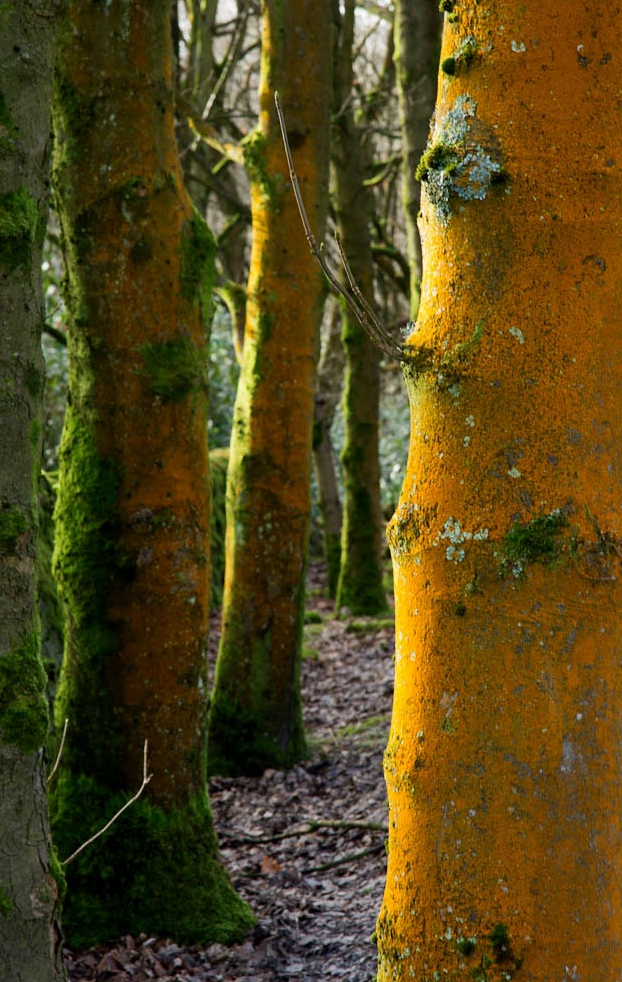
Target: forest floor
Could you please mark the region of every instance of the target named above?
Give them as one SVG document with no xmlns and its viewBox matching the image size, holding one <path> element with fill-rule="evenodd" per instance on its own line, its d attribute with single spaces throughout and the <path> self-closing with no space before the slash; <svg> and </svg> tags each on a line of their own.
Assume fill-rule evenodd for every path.
<svg viewBox="0 0 622 982">
<path fill-rule="evenodd" d="M 181 946 L 172 939 L 127 936 L 107 945 L 79 952 L 65 951 L 69 982 L 145 982 L 150 979 L 183 982 L 370 982 L 376 977 L 376 950 L 370 939 L 381 904 L 386 866 L 385 843 L 387 828 L 386 794 L 381 761 L 387 740 L 392 702 L 394 633 L 391 621 L 374 621 L 363 618 L 334 619 L 331 602 L 323 598 L 323 569 L 313 564 L 309 573 L 305 654 L 302 666 L 302 689 L 305 725 L 309 744 L 309 757 L 288 772 L 268 770 L 259 778 L 213 778 L 210 783 L 210 798 L 224 863 L 238 892 L 250 905 L 258 921 L 245 941 L 236 945 Z M 212 649 L 218 643 L 213 630 Z"/>
</svg>

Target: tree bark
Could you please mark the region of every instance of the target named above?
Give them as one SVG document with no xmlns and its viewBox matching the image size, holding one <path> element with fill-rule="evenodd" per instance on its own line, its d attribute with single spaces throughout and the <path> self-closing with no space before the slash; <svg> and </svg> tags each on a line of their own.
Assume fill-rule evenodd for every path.
<svg viewBox="0 0 622 982">
<path fill-rule="evenodd" d="M 622 26 L 621 8 L 595 0 L 556 6 L 482 0 L 478 5 L 447 4 L 435 122 L 422 167 L 423 292 L 419 318 L 409 344 L 426 348 L 427 371 L 407 376 L 414 417 L 407 474 L 390 535 L 395 567 L 397 648 L 394 715 L 385 766 L 390 805 L 389 868 L 378 932 L 381 982 L 418 978 L 607 982 L 622 977 L 622 896 L 620 747 L 622 710 L 620 679 L 622 395 L 622 254 L 620 250 L 622 132 L 617 114 L 622 64 L 617 54 Z"/>
<path fill-rule="evenodd" d="M 41 283 L 41 248 L 48 210 L 50 106 L 55 39 L 62 12 L 62 4 L 46 3 L 37 11 L 34 4 L 4 4 L 0 34 L 0 309 L 3 318 L 0 333 L 0 765 L 0 960 L 2 978 L 9 982 L 59 982 L 63 977 L 60 933 L 57 922 L 62 875 L 51 845 L 42 764 L 42 747 L 49 731 L 44 672 L 40 657 L 40 635 L 36 596 L 37 488 L 41 465 L 42 401 L 44 374 L 41 350 L 41 330 L 44 317 Z"/>
<path fill-rule="evenodd" d="M 395 0 L 394 58 L 396 73 L 400 126 L 402 137 L 402 196 L 407 242 L 407 253 L 410 270 L 410 316 L 416 318 L 419 304 L 421 277 L 421 246 L 417 222 L 420 206 L 420 183 L 414 176 L 426 146 L 435 102 L 439 47 L 442 19 L 437 5 L 426 0 Z"/>
<path fill-rule="evenodd" d="M 340 572 L 336 600 L 337 609 L 347 607 L 353 614 L 375 614 L 384 611 L 387 605 L 382 579 L 381 556 L 382 517 L 380 499 L 380 472 L 378 438 L 380 380 L 378 351 L 346 304 L 342 308 L 342 338 L 346 353 L 346 369 L 343 408 L 345 430 L 342 457 L 344 497 Z M 351 106 L 354 9 L 354 0 L 346 0 L 334 51 L 333 123 L 331 133 L 331 160 L 336 218 L 341 241 L 355 280 L 363 295 L 371 302 L 373 298 L 373 260 L 371 248 L 369 200 L 363 182 L 363 160 L 360 131 L 356 126 Z"/>
<path fill-rule="evenodd" d="M 143 798 L 97 843 L 69 866 L 65 925 L 75 946 L 143 930 L 188 941 L 225 940 L 242 936 L 251 921 L 247 908 L 235 896 L 218 861 L 206 787 L 205 720 L 206 716 L 210 493 L 207 448 L 207 353 L 214 249 L 212 237 L 185 193 L 174 131 L 169 0 L 101 3 L 72 0 L 59 48 L 54 107 L 56 146 L 54 177 L 66 264 L 69 356 L 69 402 L 62 440 L 55 565 L 67 617 L 65 661 L 57 701 L 57 717 L 71 722 L 53 799 L 54 834 L 64 857 L 95 831 L 141 783 L 145 739 L 153 778 Z"/>
<path fill-rule="evenodd" d="M 247 296 L 245 338 L 233 426 L 227 497 L 227 549 L 222 632 L 209 722 L 209 769 L 218 773 L 257 773 L 268 767 L 286 767 L 297 761 L 304 749 L 299 683 L 306 558 L 310 518 L 310 480 L 314 377 L 324 286 L 301 227 L 290 182 L 274 102 L 275 89 L 280 92 L 296 168 L 314 229 L 321 238 L 325 220 L 328 155 L 328 117 L 330 90 L 330 22 L 328 1 L 302 0 L 294 5 L 268 0 L 263 5 L 259 127 L 245 143 L 245 158 L 251 182 L 253 241 Z"/>
<path fill-rule="evenodd" d="M 328 573 L 328 592 L 332 599 L 336 598 L 341 558 L 342 510 L 331 434 L 331 430 L 342 386 L 345 361 L 345 354 L 341 339 L 340 306 L 335 298 L 330 298 L 325 341 L 318 366 L 314 406 L 313 456 L 319 495 L 319 503 L 323 525 L 324 550 Z"/>
</svg>

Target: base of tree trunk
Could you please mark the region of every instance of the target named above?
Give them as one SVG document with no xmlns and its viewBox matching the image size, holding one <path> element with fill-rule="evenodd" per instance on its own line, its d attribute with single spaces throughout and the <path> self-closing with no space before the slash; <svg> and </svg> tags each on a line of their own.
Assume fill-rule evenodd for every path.
<svg viewBox="0 0 622 982">
<path fill-rule="evenodd" d="M 74 948 L 84 947 L 126 934 L 136 935 L 143 931 L 184 943 L 229 942 L 242 940 L 254 922 L 250 909 L 235 893 L 220 862 L 208 800 L 206 794 L 189 802 L 185 808 L 165 810 L 141 799 L 131 806 L 106 833 L 66 867 L 67 891 L 63 909 L 63 926 L 68 944 Z M 86 776 L 69 781 L 62 776 L 53 798 L 53 832 L 61 856 L 66 856 L 107 822 L 125 802 L 128 796 L 114 796 Z"/>
</svg>

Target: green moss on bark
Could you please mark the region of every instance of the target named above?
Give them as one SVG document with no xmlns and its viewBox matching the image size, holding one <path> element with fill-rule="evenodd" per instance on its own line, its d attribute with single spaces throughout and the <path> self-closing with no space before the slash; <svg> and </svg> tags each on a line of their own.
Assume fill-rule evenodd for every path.
<svg viewBox="0 0 622 982">
<path fill-rule="evenodd" d="M 268 767 L 278 770 L 287 770 L 303 758 L 306 750 L 300 701 L 296 701 L 294 716 L 299 722 L 293 726 L 285 746 L 271 730 L 269 714 L 265 712 L 253 711 L 236 699 L 234 694 L 219 690 L 210 707 L 208 744 L 208 774 L 213 775 L 242 776 L 260 776 Z"/>
<path fill-rule="evenodd" d="M 379 615 L 389 609 L 383 583 L 382 569 L 374 527 L 376 510 L 369 481 L 366 477 L 366 441 L 374 438 L 367 427 L 351 419 L 348 436 L 348 441 L 342 453 L 342 458 L 347 506 L 344 510 L 340 572 L 337 590 L 337 609 L 346 608 L 354 615 Z"/>
<path fill-rule="evenodd" d="M 63 926 L 71 947 L 86 946 L 127 933 L 135 935 L 143 931 L 185 943 L 232 942 L 241 941 L 255 920 L 246 904 L 235 894 L 220 863 L 208 800 L 205 793 L 183 808 L 167 811 L 153 805 L 144 796 L 131 806 L 113 825 L 110 830 L 65 867 L 67 891 L 63 912 Z M 122 796 L 114 797 L 88 777 L 62 775 L 52 804 L 52 828 L 60 854 L 65 857 L 102 826 L 126 801 Z M 177 897 L 183 884 L 183 903 Z"/>
<path fill-rule="evenodd" d="M 0 916 L 5 917 L 9 915 L 13 909 L 13 905 L 4 888 L 0 887 Z"/>
<path fill-rule="evenodd" d="M 32 526 L 24 512 L 18 508 L 13 508 L 0 511 L 0 552 L 12 552 L 19 538 Z"/>
<path fill-rule="evenodd" d="M 561 554 L 564 546 L 568 547 L 572 542 L 564 541 L 561 537 L 563 532 L 568 526 L 568 522 L 564 514 L 559 509 L 547 515 L 537 517 L 527 524 L 513 523 L 502 542 L 502 558 L 501 571 L 505 572 L 509 569 L 515 577 L 521 576 L 527 565 L 534 562 L 555 562 Z"/>
<path fill-rule="evenodd" d="M 275 679 L 274 656 L 271 624 L 260 637 L 256 632 L 252 635 L 255 639 L 247 658 L 240 659 L 240 651 L 248 650 L 250 633 L 240 621 L 231 626 L 221 642 L 216 671 L 217 675 L 209 711 L 207 767 L 208 773 L 232 776 L 259 775 L 267 768 L 288 769 L 304 757 L 307 750 L 303 723 L 299 679 L 304 620 L 304 590 L 301 585 L 299 592 L 299 610 L 297 616 L 297 635 L 293 643 L 290 687 L 288 697 L 284 696 L 283 681 Z M 237 681 L 240 671 L 245 672 L 251 681 L 245 682 L 243 698 Z M 289 707 L 286 715 L 283 710 L 285 703 Z"/>
<path fill-rule="evenodd" d="M 72 405 L 66 415 L 60 452 L 61 468 L 59 495 L 56 507 L 55 547 L 53 561 L 54 572 L 65 611 L 66 634 L 65 657 L 55 708 L 55 715 L 59 728 L 68 716 L 78 732 L 95 734 L 88 746 L 73 745 L 66 752 L 68 767 L 105 774 L 115 756 L 109 752 L 114 739 L 114 711 L 108 691 L 107 666 L 109 657 L 117 648 L 116 632 L 106 617 L 106 600 L 111 582 L 132 572 L 116 541 L 119 520 L 117 506 L 119 477 L 117 468 L 99 456 L 88 420 L 79 419 Z"/>
<path fill-rule="evenodd" d="M 268 172 L 266 160 L 267 138 L 260 130 L 255 130 L 244 139 L 242 146 L 244 163 L 250 180 L 260 189 L 262 193 L 276 208 L 279 204 L 281 182 L 280 178 Z"/>
<path fill-rule="evenodd" d="M 208 354 L 207 347 L 200 348 L 188 338 L 181 337 L 170 341 L 149 343 L 141 346 L 140 351 L 144 366 L 143 374 L 149 381 L 150 387 L 154 394 L 165 400 L 179 401 L 194 393 L 208 390 Z"/>
<path fill-rule="evenodd" d="M 4 743 L 15 745 L 24 755 L 38 750 L 44 743 L 48 728 L 48 708 L 45 694 L 46 678 L 39 654 L 39 636 L 36 631 L 21 637 L 11 649 L 0 658 L 0 735 Z"/>
<path fill-rule="evenodd" d="M 212 297 L 215 255 L 217 250 L 217 243 L 208 226 L 195 208 L 191 217 L 182 230 L 180 279 L 183 299 L 200 302 L 204 323 L 209 325 L 212 315 Z"/>
<path fill-rule="evenodd" d="M 4 268 L 9 273 L 20 267 L 30 265 L 33 247 L 40 237 L 40 217 L 36 201 L 23 185 L 16 191 L 0 194 L 0 268 Z"/>
</svg>

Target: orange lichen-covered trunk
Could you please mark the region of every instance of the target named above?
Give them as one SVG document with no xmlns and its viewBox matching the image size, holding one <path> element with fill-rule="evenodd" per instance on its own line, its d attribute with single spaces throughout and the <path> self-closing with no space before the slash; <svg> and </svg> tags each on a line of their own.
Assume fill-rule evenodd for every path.
<svg viewBox="0 0 622 982">
<path fill-rule="evenodd" d="M 222 635 L 209 723 L 209 768 L 216 772 L 257 772 L 268 766 L 288 766 L 301 755 L 304 745 L 300 707 L 299 677 L 306 555 L 310 515 L 310 478 L 314 380 L 319 322 L 325 290 L 301 226 L 288 174 L 274 102 L 275 89 L 280 92 L 296 169 L 314 230 L 321 238 L 327 202 L 328 118 L 330 92 L 330 3 L 311 0 L 283 4 L 280 0 L 264 0 L 263 7 L 259 127 L 245 144 L 245 159 L 251 182 L 253 236 L 242 367 L 234 416 L 228 484 L 227 543 Z"/>
<path fill-rule="evenodd" d="M 389 869 L 378 931 L 381 981 L 451 979 L 614 982 L 622 977 L 622 782 L 620 778 L 622 606 L 622 128 L 619 120 L 621 7 L 593 0 L 553 4 L 457 1 L 443 4 L 446 16 L 436 112 L 430 143 L 421 164 L 424 279 L 419 319 L 409 341 L 413 361 L 407 376 L 412 406 L 412 432 L 407 476 L 390 532 L 395 567 L 397 652 L 394 715 L 385 766 L 390 805 Z"/>
<path fill-rule="evenodd" d="M 66 922 L 74 945 L 141 929 L 190 938 L 224 940 L 249 924 L 218 866 L 206 794 L 205 739 L 209 573 L 209 482 L 206 417 L 207 352 L 213 240 L 184 190 L 174 131 L 169 3 L 164 0 L 100 4 L 73 0 L 60 44 L 54 109 L 56 132 L 55 176 L 66 268 L 70 368 L 68 409 L 62 440 L 55 568 L 67 613 L 66 649 L 57 707 L 58 720 L 69 717 L 69 733 L 53 801 L 55 834 L 65 856 L 91 833 L 142 780 L 144 741 L 148 741 L 150 781 L 141 810 L 119 824 L 83 867 L 71 865 Z M 142 850 L 150 881 L 139 861 Z"/>
</svg>

